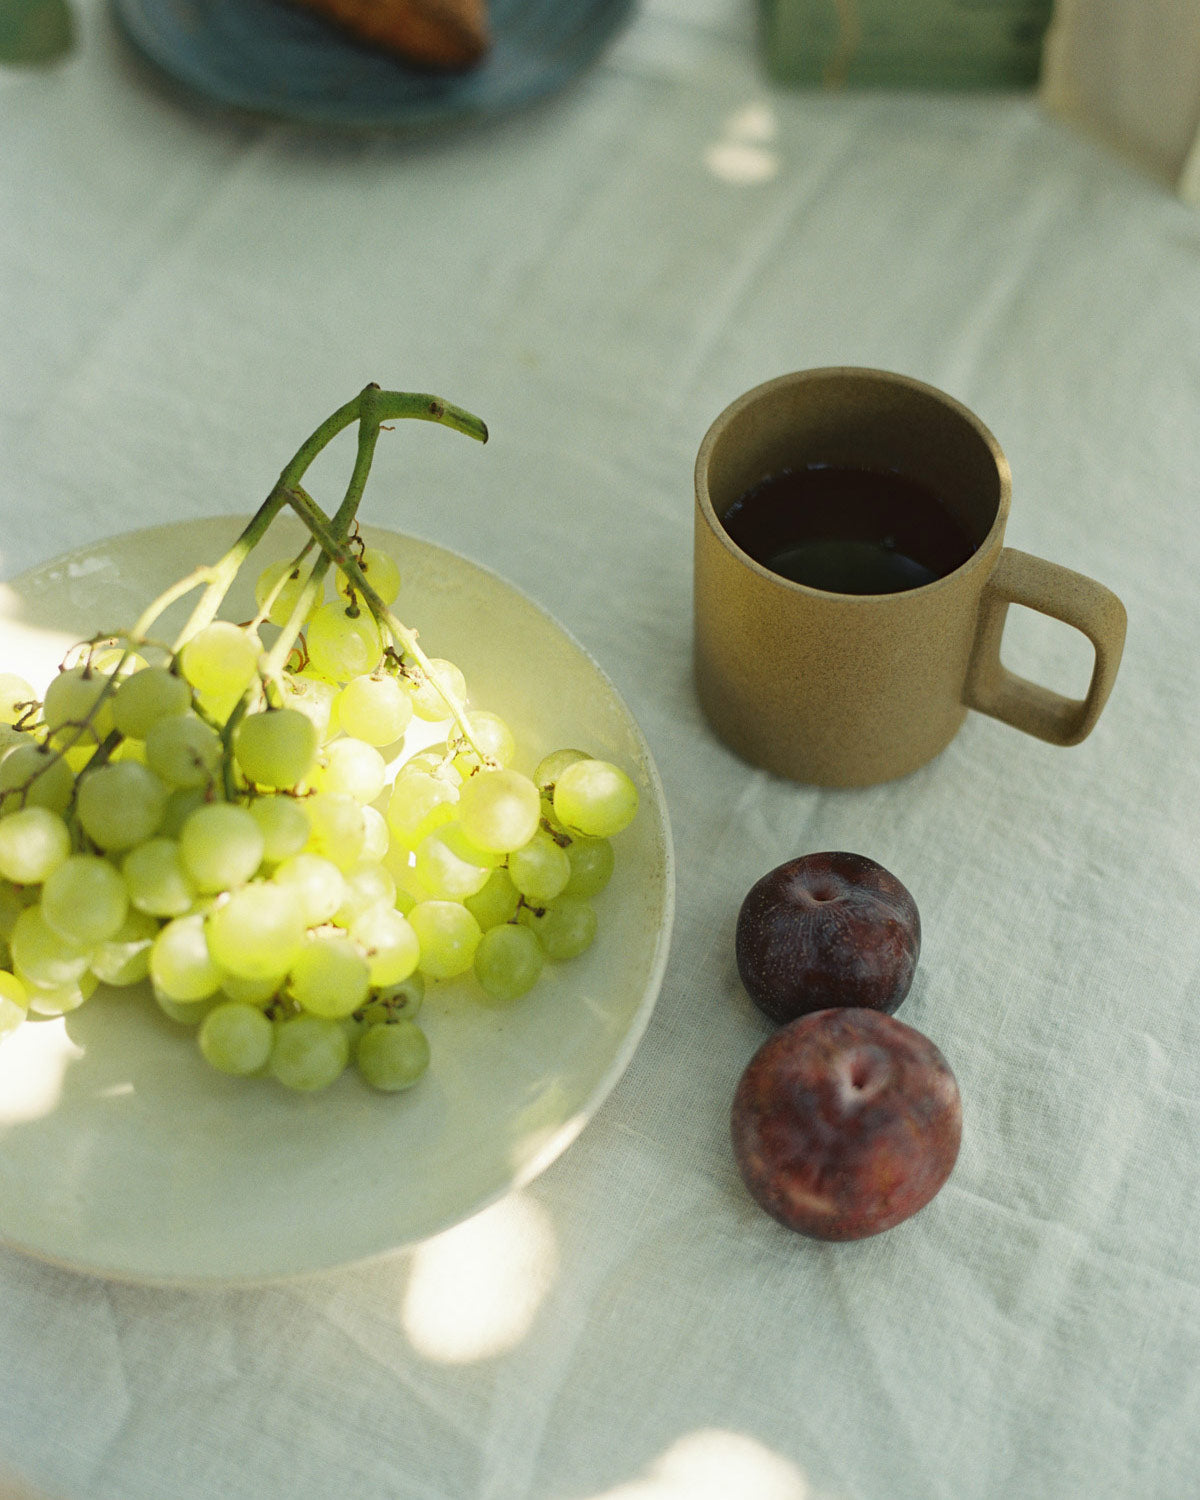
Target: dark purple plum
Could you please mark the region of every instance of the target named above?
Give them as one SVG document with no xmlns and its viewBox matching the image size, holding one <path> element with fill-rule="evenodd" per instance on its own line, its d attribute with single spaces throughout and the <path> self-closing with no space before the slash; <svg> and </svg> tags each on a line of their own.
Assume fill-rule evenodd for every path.
<svg viewBox="0 0 1200 1500">
<path fill-rule="evenodd" d="M 881 1012 L 857 1008 L 834 1008 L 799 1018 L 773 1033 L 750 1061 L 736 1089 L 731 1118 L 733 1148 L 739 1170 L 752 1197 L 768 1213 L 790 1229 L 820 1240 L 849 1241 L 880 1233 L 910 1217 L 930 1201 L 948 1179 L 957 1158 L 961 1136 L 961 1102 L 956 1079 L 937 1047 L 919 1031 Z"/>
<path fill-rule="evenodd" d="M 736 959 L 741 980 L 754 1003 L 777 1024 L 833 1006 L 861 1007 L 892 1014 L 910 989 L 920 950 L 921 930 L 917 906 L 905 886 L 881 865 L 864 856 L 843 851 L 805 854 L 770 871 L 751 888 L 740 909 L 736 930 Z"/>
</svg>

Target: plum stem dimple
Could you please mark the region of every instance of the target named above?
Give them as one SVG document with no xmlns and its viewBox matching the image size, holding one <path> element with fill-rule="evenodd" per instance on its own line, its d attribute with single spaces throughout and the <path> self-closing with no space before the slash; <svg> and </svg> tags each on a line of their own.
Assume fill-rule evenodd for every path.
<svg viewBox="0 0 1200 1500">
<path fill-rule="evenodd" d="M 841 1092 L 844 1100 L 857 1106 L 878 1093 L 886 1084 L 890 1075 L 890 1068 L 887 1061 L 874 1050 L 860 1048 L 850 1053 L 844 1060 L 841 1072 Z"/>
</svg>

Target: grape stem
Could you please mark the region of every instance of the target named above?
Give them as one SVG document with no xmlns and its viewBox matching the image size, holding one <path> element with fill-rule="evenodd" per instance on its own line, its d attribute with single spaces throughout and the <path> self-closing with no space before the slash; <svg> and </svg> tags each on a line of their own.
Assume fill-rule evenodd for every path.
<svg viewBox="0 0 1200 1500">
<path fill-rule="evenodd" d="M 262 673 L 264 680 L 278 687 L 287 659 L 298 638 L 333 559 L 328 550 L 322 549 L 276 641 L 264 661 Z M 359 420 L 358 442 L 355 463 L 342 503 L 328 524 L 331 535 L 341 544 L 345 541 L 354 522 L 369 473 L 381 423 L 362 415 Z M 324 521 L 324 513 L 310 500 L 315 513 Z M 319 540 L 310 528 L 310 544 Z M 284 501 L 291 501 L 289 491 Z"/>
<path fill-rule="evenodd" d="M 246 629 L 256 632 L 269 618 L 270 614 L 288 582 L 298 578 L 300 569 L 315 545 L 314 540 L 310 537 L 287 569 L 284 570 L 264 598 L 258 612 L 248 625 Z"/>
<path fill-rule="evenodd" d="M 364 598 L 377 622 L 384 627 L 399 648 L 415 659 L 446 704 L 461 734 L 484 766 L 493 764 L 492 758 L 486 755 L 475 741 L 462 704 L 437 679 L 431 663 L 421 647 L 414 631 L 405 626 L 390 610 L 370 583 L 354 555 L 336 533 L 312 498 L 297 484 L 287 491 L 288 502 L 304 522 L 326 556 L 338 565 L 355 590 Z"/>
<path fill-rule="evenodd" d="M 213 621 L 243 562 L 288 502 L 288 489 L 299 483 L 318 454 L 353 421 L 360 422 L 360 459 L 366 436 L 369 448 L 365 468 L 358 463 L 338 517 L 349 507 L 351 519 L 361 498 L 379 428 L 385 422 L 406 418 L 437 422 L 486 443 L 487 425 L 467 411 L 428 394 L 384 391 L 374 382 L 324 420 L 304 442 L 281 472 L 278 482 L 227 552 L 214 564 L 200 567 L 168 589 L 145 610 L 129 635 L 136 643 L 168 607 L 200 586 L 205 589 L 174 644 L 176 654 L 191 637 Z"/>
<path fill-rule="evenodd" d="M 165 590 L 145 609 L 130 631 L 122 633 L 124 648 L 120 663 L 83 722 L 66 727 L 76 730 L 68 744 L 76 744 L 119 679 L 120 667 L 136 647 L 147 644 L 152 626 L 172 605 L 201 586 L 204 590 L 168 653 L 176 659 L 185 644 L 214 620 L 243 563 L 286 505 L 296 510 L 321 549 L 281 634 L 264 659 L 260 678 L 240 701 L 222 729 L 226 781 L 232 791 L 232 734 L 267 685 L 279 689 L 283 670 L 329 567 L 336 562 L 378 621 L 419 664 L 440 692 L 466 742 L 486 761 L 472 737 L 463 706 L 438 684 L 414 634 L 390 613 L 346 545 L 367 482 L 381 426 L 402 418 L 433 421 L 486 443 L 487 425 L 468 411 L 428 394 L 385 391 L 373 382 L 323 421 L 293 455 L 265 500 L 226 553 L 213 564 L 200 566 Z M 355 420 L 359 425 L 356 459 L 345 495 L 335 515 L 328 517 L 299 484 L 311 464 L 329 443 Z M 119 738 L 96 751 L 97 764 L 110 755 Z M 311 547 L 309 542 L 295 560 L 298 567 Z M 273 598 L 267 602 L 255 625 L 269 612 Z"/>
</svg>

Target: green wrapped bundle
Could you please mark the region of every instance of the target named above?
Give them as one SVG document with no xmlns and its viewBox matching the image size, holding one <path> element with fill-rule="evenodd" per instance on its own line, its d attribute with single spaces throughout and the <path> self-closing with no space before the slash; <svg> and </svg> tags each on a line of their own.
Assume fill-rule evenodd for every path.
<svg viewBox="0 0 1200 1500">
<path fill-rule="evenodd" d="M 1023 88 L 1035 86 L 1039 76 L 1043 38 L 1050 20 L 1054 0 L 761 0 L 761 39 L 766 68 L 773 81 L 806 85 L 944 89 Z"/>
</svg>

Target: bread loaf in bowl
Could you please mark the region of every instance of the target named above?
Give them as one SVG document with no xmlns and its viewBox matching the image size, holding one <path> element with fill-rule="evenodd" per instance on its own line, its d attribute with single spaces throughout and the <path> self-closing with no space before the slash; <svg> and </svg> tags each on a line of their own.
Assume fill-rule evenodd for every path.
<svg viewBox="0 0 1200 1500">
<path fill-rule="evenodd" d="M 433 69 L 460 70 L 478 65 L 492 46 L 486 0 L 295 0 L 353 36 L 404 61 Z"/>
</svg>

